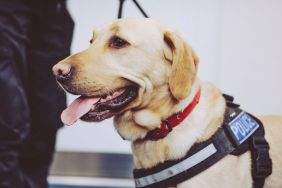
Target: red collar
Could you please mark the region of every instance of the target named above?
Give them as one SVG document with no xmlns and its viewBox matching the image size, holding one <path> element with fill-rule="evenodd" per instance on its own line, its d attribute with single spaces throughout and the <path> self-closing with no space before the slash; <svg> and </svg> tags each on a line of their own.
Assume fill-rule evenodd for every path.
<svg viewBox="0 0 282 188">
<path fill-rule="evenodd" d="M 161 127 L 153 130 L 149 131 L 144 139 L 145 140 L 158 140 L 163 138 L 169 134 L 169 132 L 171 132 L 173 128 L 179 125 L 193 110 L 198 103 L 200 98 L 201 93 L 201 89 L 199 87 L 199 89 L 193 100 L 184 110 L 172 115 L 161 123 Z"/>
</svg>

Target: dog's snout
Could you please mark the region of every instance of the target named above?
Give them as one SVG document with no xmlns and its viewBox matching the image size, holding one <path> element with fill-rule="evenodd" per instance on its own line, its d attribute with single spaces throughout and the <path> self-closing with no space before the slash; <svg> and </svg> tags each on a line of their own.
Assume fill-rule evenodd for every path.
<svg viewBox="0 0 282 188">
<path fill-rule="evenodd" d="M 53 73 L 56 77 L 57 81 L 61 82 L 65 82 L 69 80 L 72 76 L 73 69 L 70 64 L 64 63 L 58 63 L 60 64 L 56 64 L 53 68 L 52 67 Z"/>
</svg>

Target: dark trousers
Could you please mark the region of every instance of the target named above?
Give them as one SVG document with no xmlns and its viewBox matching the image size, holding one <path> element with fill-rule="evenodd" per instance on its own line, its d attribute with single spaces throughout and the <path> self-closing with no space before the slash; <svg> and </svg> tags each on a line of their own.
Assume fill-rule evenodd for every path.
<svg viewBox="0 0 282 188">
<path fill-rule="evenodd" d="M 66 8 L 64 0 L 0 0 L 0 188 L 48 188 L 46 179 L 54 150 L 55 139 L 58 128 L 62 126 L 60 119 L 60 114 L 64 108 L 66 101 L 64 92 L 59 89 L 51 72 L 52 66 L 60 60 L 69 55 L 73 28 L 73 22 Z"/>
</svg>

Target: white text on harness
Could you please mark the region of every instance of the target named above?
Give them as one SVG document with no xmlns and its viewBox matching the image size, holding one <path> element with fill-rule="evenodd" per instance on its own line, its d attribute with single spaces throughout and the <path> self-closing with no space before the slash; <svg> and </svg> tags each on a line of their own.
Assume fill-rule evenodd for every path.
<svg viewBox="0 0 282 188">
<path fill-rule="evenodd" d="M 243 112 L 237 116 L 234 120 L 229 123 L 229 127 L 236 139 L 239 144 L 240 144 L 246 140 L 253 132 L 259 128 L 259 126 L 257 122 L 250 116 L 245 112 Z"/>
</svg>

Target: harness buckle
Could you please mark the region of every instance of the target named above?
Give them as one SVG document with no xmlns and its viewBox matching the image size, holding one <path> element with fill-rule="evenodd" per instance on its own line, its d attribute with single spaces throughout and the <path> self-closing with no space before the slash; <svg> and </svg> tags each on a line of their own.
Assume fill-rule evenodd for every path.
<svg viewBox="0 0 282 188">
<path fill-rule="evenodd" d="M 268 176 L 272 173 L 272 161 L 269 155 L 269 149 L 270 149 L 269 145 L 263 136 L 253 136 L 252 139 L 252 145 L 253 149 L 252 153 L 253 161 L 254 161 L 252 166 L 253 176 L 255 178 L 264 178 Z"/>
</svg>

